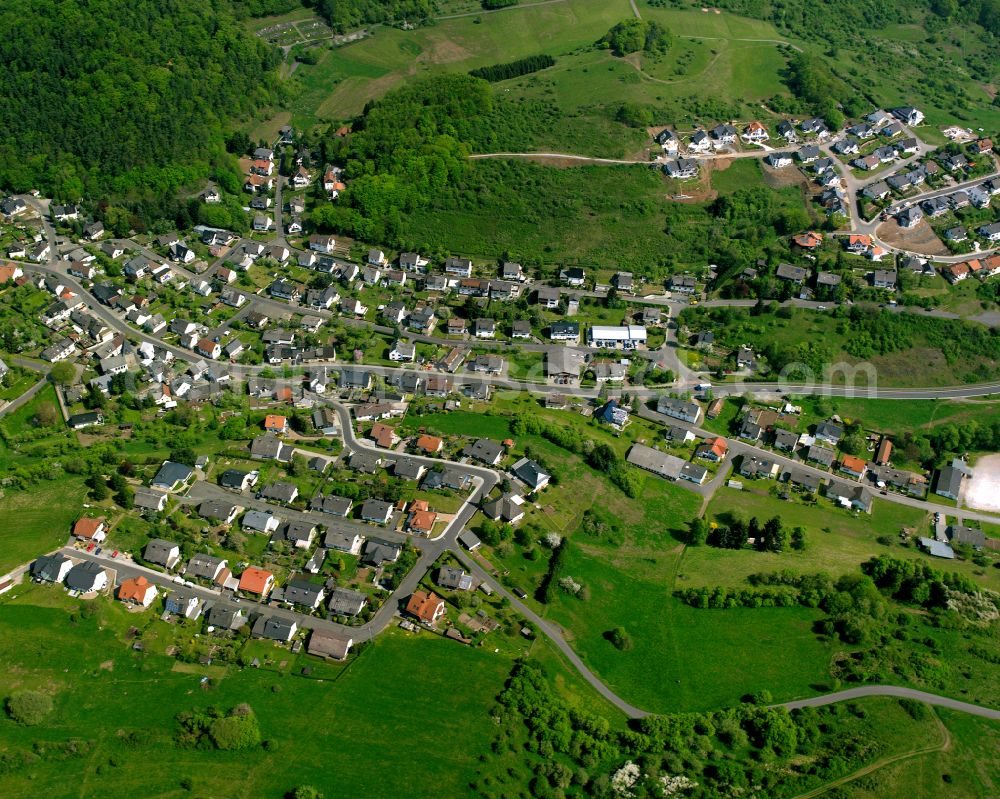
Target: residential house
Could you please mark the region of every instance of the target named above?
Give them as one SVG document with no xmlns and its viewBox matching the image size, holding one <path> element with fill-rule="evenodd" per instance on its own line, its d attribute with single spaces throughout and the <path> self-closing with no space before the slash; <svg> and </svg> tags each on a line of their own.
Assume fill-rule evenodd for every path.
<svg viewBox="0 0 1000 799">
<path fill-rule="evenodd" d="M 708 439 L 696 449 L 695 456 L 714 462 L 720 462 L 724 460 L 728 453 L 728 443 L 723 437 L 717 437 L 712 439 Z"/>
<path fill-rule="evenodd" d="M 695 159 L 679 158 L 665 162 L 663 168 L 664 173 L 669 177 L 675 179 L 690 179 L 698 176 L 699 166 L 699 162 Z"/>
<path fill-rule="evenodd" d="M 702 413 L 702 407 L 695 402 L 666 396 L 662 396 L 658 401 L 657 406 L 657 412 L 696 425 L 700 421 Z"/>
<path fill-rule="evenodd" d="M 943 496 L 956 501 L 960 495 L 962 480 L 967 474 L 965 468 L 960 461 L 953 461 L 952 463 L 942 467 L 939 471 L 935 488 L 934 493 L 939 496 Z"/>
<path fill-rule="evenodd" d="M 586 277 L 585 270 L 579 267 L 570 267 L 560 270 L 560 281 L 568 286 L 576 288 L 580 288 L 584 286 Z"/>
<path fill-rule="evenodd" d="M 835 451 L 826 447 L 817 444 L 813 444 L 808 447 L 805 456 L 806 460 L 814 462 L 826 467 L 830 467 L 834 461 L 835 455 Z"/>
<path fill-rule="evenodd" d="M 532 491 L 539 491 L 547 486 L 551 478 L 551 474 L 547 473 L 536 461 L 525 458 L 521 458 L 510 467 L 511 473 Z"/>
<path fill-rule="evenodd" d="M 850 455 L 844 454 L 840 460 L 839 471 L 843 472 L 859 479 L 863 477 L 867 468 L 865 462 L 860 458 Z"/>
<path fill-rule="evenodd" d="M 336 616 L 344 616 L 353 617 L 358 615 L 368 604 L 368 599 L 366 595 L 360 592 L 338 587 L 331 591 L 328 606 L 329 611 Z"/>
<path fill-rule="evenodd" d="M 124 603 L 137 607 L 148 608 L 156 598 L 158 594 L 157 588 L 143 574 L 138 577 L 127 579 L 120 584 L 118 591 L 118 599 Z"/>
<path fill-rule="evenodd" d="M 41 582 L 62 583 L 74 565 L 72 560 L 62 553 L 58 552 L 53 554 L 40 556 L 31 565 L 30 572 L 32 579 Z"/>
<path fill-rule="evenodd" d="M 549 310 L 558 308 L 560 296 L 559 288 L 545 286 L 541 286 L 536 291 L 536 303 Z"/>
<path fill-rule="evenodd" d="M 190 559 L 185 572 L 185 576 L 208 580 L 217 584 L 224 582 L 230 575 L 227 560 L 216 556 L 205 554 L 197 554 Z"/>
<path fill-rule="evenodd" d="M 289 504 L 295 501 L 298 496 L 298 488 L 295 484 L 279 481 L 275 481 L 264 486 L 259 493 L 260 497 L 266 500 L 285 504 Z"/>
<path fill-rule="evenodd" d="M 280 525 L 282 520 L 277 516 L 267 511 L 252 509 L 246 513 L 241 521 L 241 528 L 252 532 L 270 534 L 276 531 Z"/>
<path fill-rule="evenodd" d="M 680 458 L 640 444 L 634 444 L 630 449 L 626 457 L 627 462 L 665 479 L 676 480 L 680 478 L 680 474 L 685 462 Z"/>
<path fill-rule="evenodd" d="M 198 507 L 198 514 L 203 518 L 210 520 L 215 520 L 227 525 L 232 523 L 240 511 L 242 509 L 230 502 L 216 499 L 208 499 L 201 502 Z"/>
<path fill-rule="evenodd" d="M 86 594 L 103 591 L 108 587 L 109 581 L 107 572 L 97 563 L 90 561 L 84 561 L 72 567 L 67 573 L 65 579 L 65 584 L 68 590 L 81 594 Z"/>
<path fill-rule="evenodd" d="M 92 518 L 88 517 L 84 517 L 77 520 L 74 525 L 72 532 L 73 537 L 85 541 L 94 541 L 99 543 L 105 540 L 107 531 L 106 519 L 103 517 Z"/>
<path fill-rule="evenodd" d="M 405 610 L 427 625 L 434 625 L 445 614 L 445 605 L 444 600 L 434 594 L 418 590 L 413 593 L 409 599 Z"/>
<path fill-rule="evenodd" d="M 826 489 L 826 497 L 846 508 L 850 508 L 870 514 L 873 501 L 872 493 L 862 486 L 833 481 Z"/>
<path fill-rule="evenodd" d="M 365 545 L 361 560 L 365 564 L 377 567 L 382 566 L 385 562 L 393 563 L 397 561 L 402 552 L 402 546 L 382 539 L 370 538 Z"/>
<path fill-rule="evenodd" d="M 143 559 L 147 562 L 162 566 L 168 569 L 172 569 L 180 560 L 180 549 L 179 545 L 173 542 L 157 538 L 149 540 L 144 550 Z"/>
<path fill-rule="evenodd" d="M 387 524 L 392 516 L 393 506 L 391 503 L 376 499 L 368 499 L 363 504 L 361 510 L 361 519 L 367 522 L 381 524 Z"/>
<path fill-rule="evenodd" d="M 180 485 L 185 484 L 194 474 L 193 469 L 189 466 L 169 461 L 164 461 L 157 473 L 152 480 L 150 484 L 152 488 L 158 488 L 167 491 L 173 491 Z"/>
<path fill-rule="evenodd" d="M 481 438 L 473 442 L 466 445 L 462 452 L 463 456 L 468 457 L 490 466 L 496 466 L 500 461 L 504 453 L 504 449 L 502 445 L 489 439 Z"/>
<path fill-rule="evenodd" d="M 274 586 L 274 575 L 269 571 L 248 565 L 239 578 L 238 590 L 244 592 L 254 594 L 258 596 L 265 597 L 270 593 Z"/>
<path fill-rule="evenodd" d="M 769 134 L 766 127 L 758 121 L 752 121 L 743 129 L 742 138 L 748 142 L 755 143 L 766 142 L 769 138 Z"/>
</svg>

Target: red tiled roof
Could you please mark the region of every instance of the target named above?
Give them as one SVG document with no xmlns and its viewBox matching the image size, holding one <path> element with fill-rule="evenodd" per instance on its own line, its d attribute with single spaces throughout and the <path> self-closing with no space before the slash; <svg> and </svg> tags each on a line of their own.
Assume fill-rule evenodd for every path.
<svg viewBox="0 0 1000 799">
<path fill-rule="evenodd" d="M 415 591 L 411 596 L 408 602 L 406 610 L 411 614 L 424 621 L 432 623 L 443 613 L 444 601 L 432 592 L 428 593 L 421 591 Z"/>
<path fill-rule="evenodd" d="M 239 583 L 239 590 L 262 595 L 267 592 L 270 583 L 273 579 L 273 575 L 268 571 L 254 567 L 247 567 L 241 575 Z"/>
<path fill-rule="evenodd" d="M 90 539 L 94 537 L 105 522 L 105 517 L 99 517 L 97 518 L 80 518 L 75 524 L 73 530 L 73 535 L 78 538 Z"/>
</svg>

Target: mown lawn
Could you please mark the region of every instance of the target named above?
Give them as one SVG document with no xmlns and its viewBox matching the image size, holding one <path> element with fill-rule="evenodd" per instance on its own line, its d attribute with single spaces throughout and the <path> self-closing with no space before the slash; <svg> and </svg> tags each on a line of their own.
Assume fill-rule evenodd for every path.
<svg viewBox="0 0 1000 799">
<path fill-rule="evenodd" d="M 473 650 L 429 635 L 387 634 L 342 673 L 308 657 L 277 654 L 291 662 L 281 671 L 192 666 L 174 670 L 174 661 L 149 648 L 146 654 L 134 653 L 121 634 L 137 618 L 104 601 L 93 618 L 71 618 L 68 610 L 77 603 L 49 588 L 33 588 L 0 605 L 0 634 L 6 645 L 0 653 L 0 695 L 22 688 L 39 688 L 55 696 L 55 710 L 47 722 L 37 727 L 19 727 L 5 717 L 0 720 L 0 737 L 8 752 L 42 751 L 29 767 L 0 775 L 0 791 L 6 796 L 90 797 L 131 795 L 184 796 L 180 780 L 189 776 L 194 796 L 279 797 L 300 784 L 313 784 L 328 796 L 375 797 L 431 797 L 464 795 L 479 753 L 485 751 L 495 731 L 487 711 L 510 669 L 510 657 L 496 656 L 488 648 Z M 258 715 L 267 747 L 246 753 L 178 749 L 172 739 L 177 712 L 214 705 L 226 708 L 247 701 Z M 63 759 L 54 748 L 72 739 L 84 742 L 77 755 Z M 299 675 L 304 665 L 315 665 L 316 680 Z M 204 687 L 200 682 L 202 674 L 211 674 L 219 682 Z M 137 743 L 126 745 L 121 737 L 135 732 Z M 420 741 L 420 757 L 404 755 Z"/>
</svg>

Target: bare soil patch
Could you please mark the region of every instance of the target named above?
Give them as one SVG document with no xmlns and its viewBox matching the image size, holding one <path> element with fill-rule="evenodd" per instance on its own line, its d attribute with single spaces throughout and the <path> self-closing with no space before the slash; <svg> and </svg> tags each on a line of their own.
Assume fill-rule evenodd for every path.
<svg viewBox="0 0 1000 799">
<path fill-rule="evenodd" d="M 906 229 L 900 227 L 893 218 L 883 223 L 877 228 L 876 233 L 881 240 L 892 246 L 923 254 L 935 256 L 945 256 L 951 253 L 941 241 L 926 220 L 922 220 L 914 228 Z"/>
<path fill-rule="evenodd" d="M 793 186 L 805 189 L 809 189 L 809 182 L 798 168 L 792 165 L 786 167 L 776 168 L 771 167 L 762 161 L 762 173 L 765 184 L 771 189 L 780 189 Z"/>
</svg>

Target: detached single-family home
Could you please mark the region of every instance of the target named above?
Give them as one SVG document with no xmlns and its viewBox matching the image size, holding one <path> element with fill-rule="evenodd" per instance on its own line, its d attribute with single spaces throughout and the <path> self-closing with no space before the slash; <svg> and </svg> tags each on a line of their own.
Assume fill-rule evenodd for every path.
<svg viewBox="0 0 1000 799">
<path fill-rule="evenodd" d="M 148 542 L 144 551 L 143 559 L 150 563 L 162 566 L 168 569 L 172 569 L 177 564 L 180 559 L 180 549 L 179 545 L 173 542 L 158 538 L 154 538 Z"/>
<path fill-rule="evenodd" d="M 109 581 L 107 572 L 99 565 L 91 561 L 84 561 L 72 567 L 66 575 L 65 584 L 68 590 L 83 594 L 103 591 L 108 587 Z"/>
<path fill-rule="evenodd" d="M 118 591 L 118 599 L 126 604 L 147 609 L 158 596 L 157 588 L 143 574 L 138 577 L 127 579 L 120 584 Z"/>
<path fill-rule="evenodd" d="M 77 520 L 74 525 L 72 533 L 75 538 L 86 541 L 92 541 L 101 542 L 105 540 L 107 531 L 106 521 L 104 517 L 93 518 L 85 517 Z"/>
<path fill-rule="evenodd" d="M 32 563 L 30 571 L 33 580 L 43 582 L 62 583 L 75 564 L 65 555 L 61 553 L 54 554 L 41 556 Z"/>
<path fill-rule="evenodd" d="M 252 566 L 248 566 L 241 575 L 239 582 L 239 590 L 245 592 L 257 595 L 263 597 L 270 593 L 274 585 L 274 575 L 269 571 Z"/>
<path fill-rule="evenodd" d="M 432 592 L 428 593 L 420 590 L 413 593 L 408 601 L 406 611 L 427 625 L 434 625 L 445 613 L 445 601 Z"/>
</svg>

